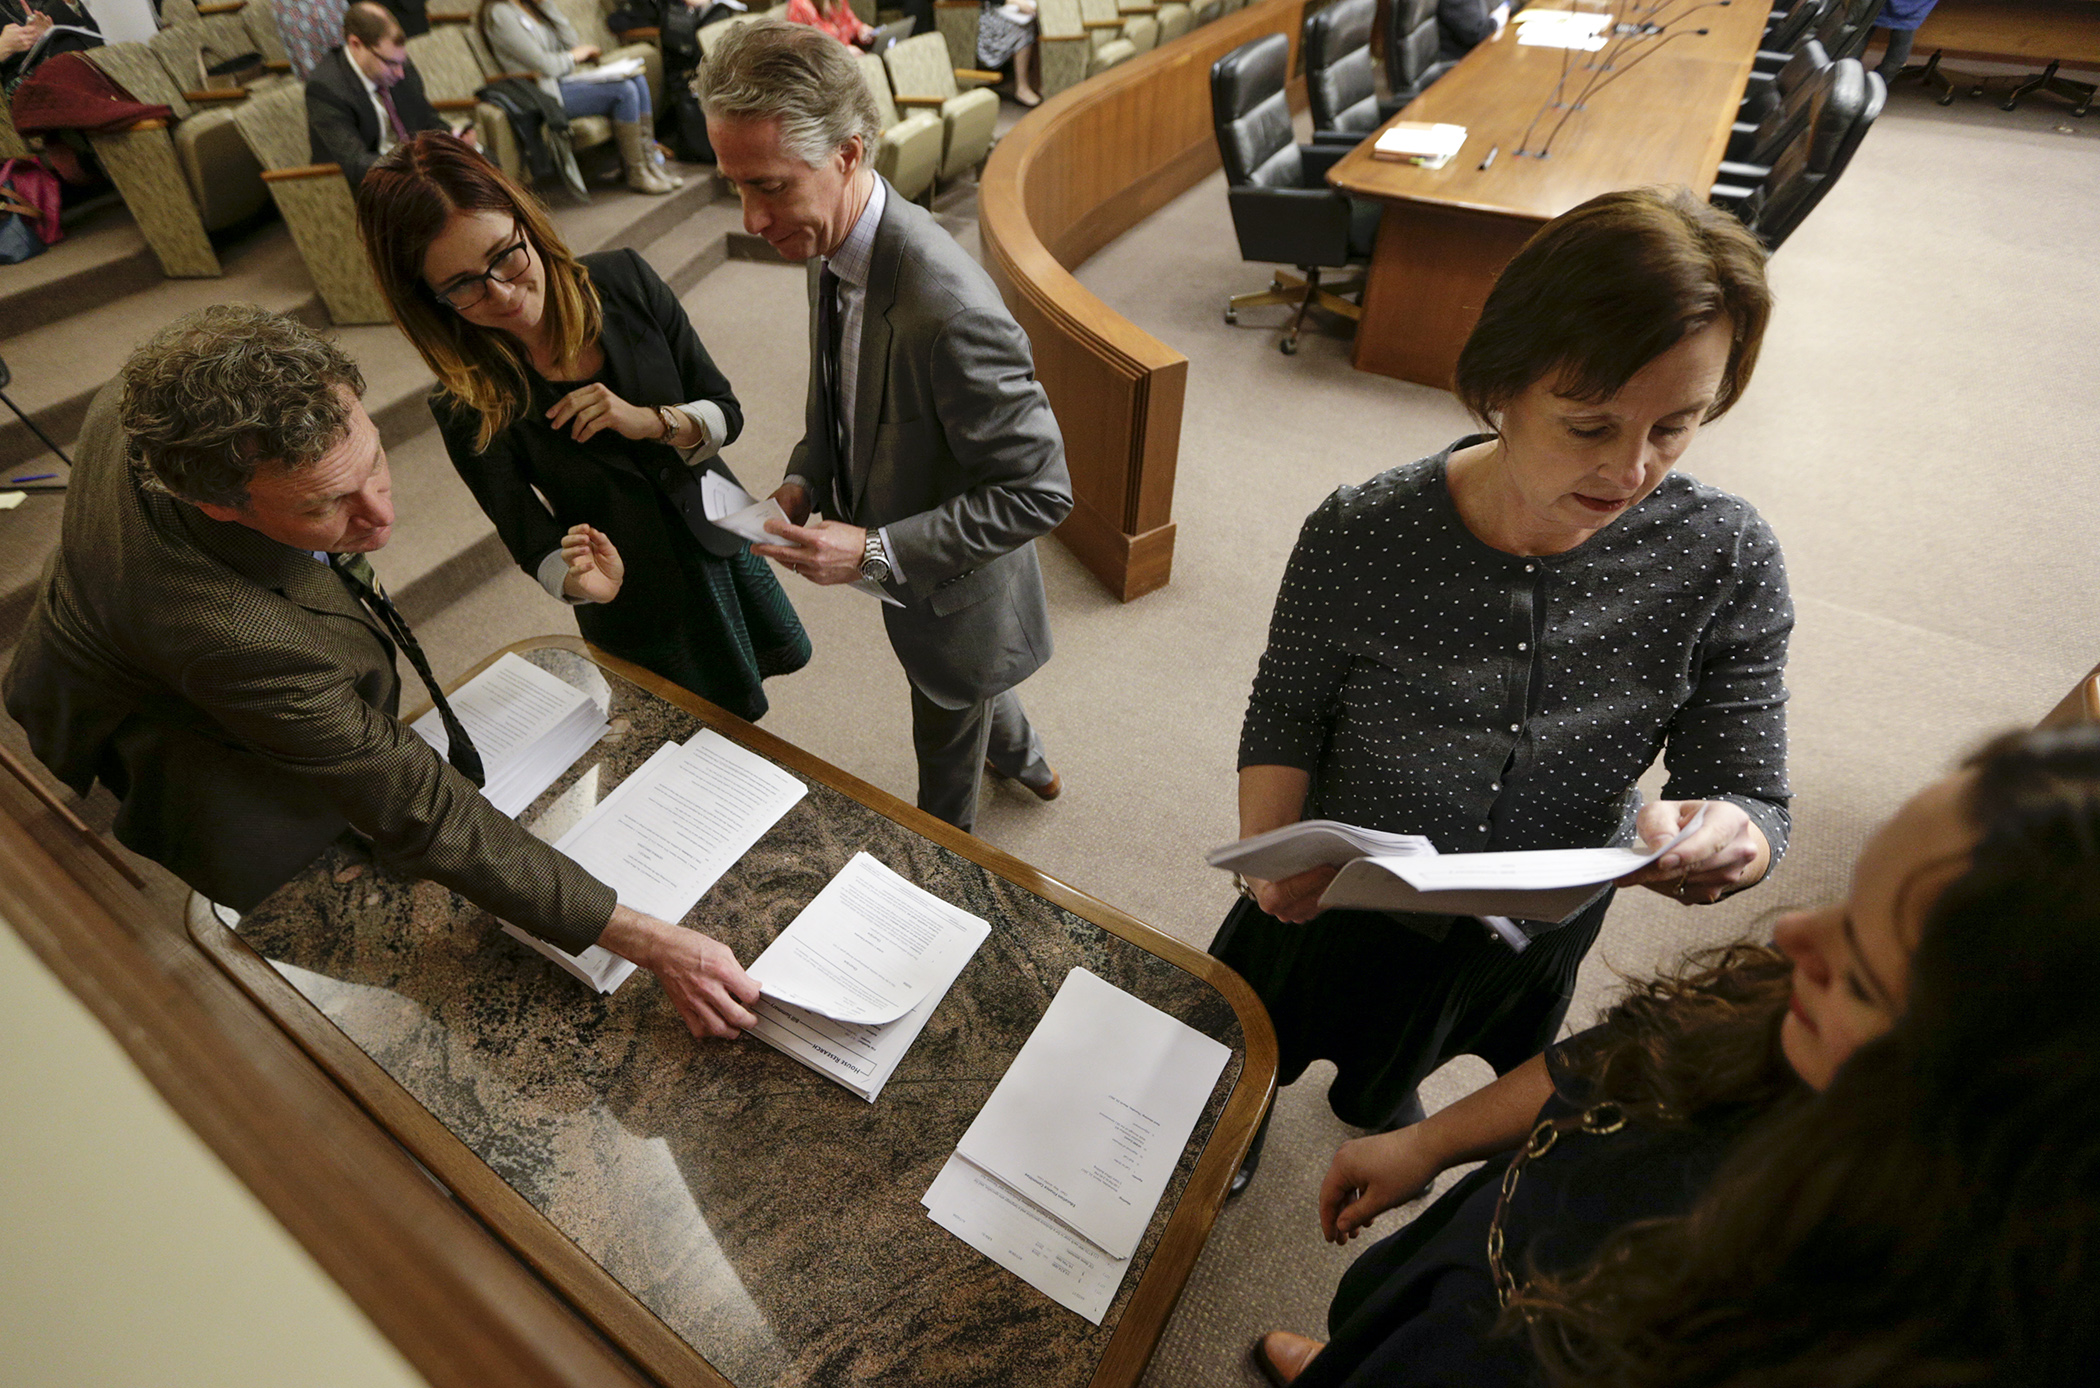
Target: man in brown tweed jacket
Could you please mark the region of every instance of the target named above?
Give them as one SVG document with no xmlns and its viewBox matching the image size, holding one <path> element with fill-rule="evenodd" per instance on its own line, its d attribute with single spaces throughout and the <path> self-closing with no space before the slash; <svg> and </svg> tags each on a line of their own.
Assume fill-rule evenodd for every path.
<svg viewBox="0 0 2100 1388">
<path fill-rule="evenodd" d="M 720 942 L 617 905 L 612 890 L 492 807 L 468 780 L 395 717 L 400 693 L 392 640 L 331 562 L 381 549 L 394 524 L 386 455 L 359 398 L 364 384 L 354 362 L 293 320 L 249 306 L 218 306 L 183 318 L 145 343 L 91 405 L 77 451 L 59 548 L 4 685 L 6 705 L 47 767 L 82 795 L 98 777 L 120 798 L 116 837 L 212 899 L 245 910 L 294 875 L 348 826 L 363 832 L 389 867 L 440 882 L 485 909 L 575 953 L 595 942 L 655 972 L 695 1035 L 735 1036 L 759 990 Z"/>
</svg>

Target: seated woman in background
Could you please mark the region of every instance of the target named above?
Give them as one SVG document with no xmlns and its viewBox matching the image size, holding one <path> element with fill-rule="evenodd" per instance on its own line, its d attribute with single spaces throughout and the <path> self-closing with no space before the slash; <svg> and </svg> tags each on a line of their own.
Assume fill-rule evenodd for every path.
<svg viewBox="0 0 2100 1388">
<path fill-rule="evenodd" d="M 1576 1384 L 1616 1388 L 1985 1384 L 2032 1388 L 2088 1382 L 2100 1355 L 2100 1194 L 2100 1013 L 2089 992 L 2100 963 L 2100 729 L 2010 734 L 1908 802 L 1862 849 L 1844 902 L 1780 919 L 1773 949 L 1734 946 L 1683 975 L 1638 985 L 1594 1027 L 1413 1128 L 1345 1143 L 1322 1187 L 1320 1217 L 1330 1240 L 1345 1242 L 1450 1165 L 1492 1156 L 1415 1221 L 1367 1252 L 1346 1272 L 1331 1309 L 1329 1346 L 1274 1332 L 1255 1351 L 1271 1380 L 1301 1385 Z"/>
<path fill-rule="evenodd" d="M 978 66 L 992 72 L 1012 63 L 1017 104 L 1031 108 L 1041 103 L 1041 75 L 1035 0 L 1006 0 L 1002 3 L 982 0 L 977 45 Z"/>
<path fill-rule="evenodd" d="M 821 29 L 848 45 L 865 50 L 873 43 L 877 31 L 857 16 L 848 0 L 789 0 L 785 15 L 787 21 Z"/>
<path fill-rule="evenodd" d="M 1334 494 L 1307 519 L 1288 564 L 1249 702 L 1239 750 L 1240 836 L 1249 837 L 1313 817 L 1428 838 L 1444 853 L 1582 847 L 1666 838 L 1704 814 L 1689 839 L 1622 885 L 1639 884 L 1690 905 L 1755 885 L 1784 848 L 1789 824 L 1783 674 L 1793 615 L 1778 543 L 1746 502 L 1672 470 L 1704 424 L 1723 415 L 1748 387 L 1770 309 L 1762 246 L 1731 217 L 1675 189 L 1603 194 L 1543 226 L 1504 270 L 1457 362 L 1457 396 L 1492 429 Z M 1333 866 L 1278 881 L 1248 879 L 1210 950 L 1252 984 L 1276 1023 L 1283 1085 L 1323 1057 L 1338 1066 L 1328 1102 L 1344 1123 L 1383 1130 L 1418 1119 L 1417 1082 L 1456 1054 L 1477 1054 L 1502 1074 L 1540 1054 L 1559 1032 L 1577 973 L 1612 900 L 1608 889 L 1565 923 L 1529 928 L 1521 952 L 1471 918 L 1319 909 Z M 1666 750 L 1664 799 L 1643 807 L 1636 780 Z"/>
<path fill-rule="evenodd" d="M 617 81 L 589 81 L 573 75 L 602 56 L 599 48 L 581 43 L 572 25 L 558 10 L 544 7 L 536 0 L 482 0 L 477 20 L 496 58 L 509 71 L 538 74 L 540 88 L 560 101 L 568 116 L 610 116 L 627 186 L 638 193 L 665 194 L 682 185 L 684 179 L 666 174 L 653 140 L 653 113 L 646 78 L 642 73 Z"/>
<path fill-rule="evenodd" d="M 706 353 L 677 298 L 642 258 L 630 249 L 573 257 L 532 196 L 455 138 L 428 132 L 394 148 L 373 167 L 358 190 L 358 227 L 397 323 L 439 379 L 430 402 L 452 461 L 521 568 L 575 608 L 583 637 L 749 720 L 769 707 L 761 681 L 806 665 L 810 643 L 777 579 L 740 539 L 706 522 L 701 477 L 711 470 L 734 482 L 717 455 L 741 431 L 742 415 L 729 384 Z"/>
</svg>

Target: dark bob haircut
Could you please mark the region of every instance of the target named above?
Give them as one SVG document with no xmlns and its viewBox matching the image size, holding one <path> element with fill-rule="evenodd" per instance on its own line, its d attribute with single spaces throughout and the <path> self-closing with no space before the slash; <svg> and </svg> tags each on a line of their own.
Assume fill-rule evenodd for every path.
<svg viewBox="0 0 2100 1388">
<path fill-rule="evenodd" d="M 1610 398 L 1647 364 L 1719 318 L 1732 325 L 1732 346 L 1717 398 L 1704 419 L 1716 419 L 1736 403 L 1751 378 L 1771 309 L 1763 246 L 1734 218 L 1678 188 L 1644 188 L 1605 193 L 1552 220 L 1533 235 L 1501 274 L 1458 358 L 1454 389 L 1461 402 L 1484 423 L 1535 382 L 1551 377 L 1555 393 L 1594 405 Z"/>
</svg>

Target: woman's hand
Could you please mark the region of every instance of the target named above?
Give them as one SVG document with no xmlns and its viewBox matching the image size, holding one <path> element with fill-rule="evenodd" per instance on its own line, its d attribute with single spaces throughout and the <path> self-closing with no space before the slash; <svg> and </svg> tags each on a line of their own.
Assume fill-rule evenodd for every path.
<svg viewBox="0 0 2100 1388">
<path fill-rule="evenodd" d="M 607 427 L 630 440 L 651 441 L 660 438 L 663 431 L 663 419 L 656 409 L 630 404 L 601 383 L 592 383 L 569 393 L 547 410 L 547 418 L 554 429 L 569 428 L 574 440 L 582 444 Z"/>
<path fill-rule="evenodd" d="M 569 51 L 573 61 L 579 65 L 595 62 L 601 55 L 601 49 L 597 46 L 585 44 L 579 44 L 572 47 Z"/>
<path fill-rule="evenodd" d="M 624 580 L 624 562 L 609 537 L 587 524 L 580 524 L 571 528 L 562 538 L 561 551 L 568 570 L 563 583 L 563 590 L 568 596 L 595 603 L 609 603 L 619 594 Z"/>
<path fill-rule="evenodd" d="M 0 28 L 0 58 L 12 57 L 28 51 L 51 26 L 50 16 L 40 12 L 33 12 L 26 24 L 9 24 Z"/>
<path fill-rule="evenodd" d="M 1338 866 L 1321 865 L 1285 879 L 1274 881 L 1249 877 L 1243 879 L 1254 894 L 1256 903 L 1268 915 L 1287 923 L 1304 924 L 1320 913 L 1319 898 L 1338 874 Z"/>
<path fill-rule="evenodd" d="M 1320 1222 L 1325 1239 L 1342 1245 L 1370 1226 L 1381 1213 L 1418 1197 L 1445 1167 L 1419 1125 L 1349 1141 L 1336 1152 L 1320 1190 Z"/>
<path fill-rule="evenodd" d="M 1709 904 L 1759 881 L 1769 865 L 1770 847 L 1763 834 L 1740 806 L 1726 801 L 1662 801 L 1644 806 L 1637 819 L 1637 831 L 1642 841 L 1652 847 L 1668 841 L 1703 809 L 1706 817 L 1698 830 L 1649 866 L 1618 880 L 1620 886 L 1642 885 L 1685 904 Z"/>
</svg>

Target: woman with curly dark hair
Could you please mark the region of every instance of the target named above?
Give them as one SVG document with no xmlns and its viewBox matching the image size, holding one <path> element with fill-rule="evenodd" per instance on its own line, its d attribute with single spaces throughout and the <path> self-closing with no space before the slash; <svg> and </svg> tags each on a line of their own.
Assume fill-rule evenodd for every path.
<svg viewBox="0 0 2100 1388">
<path fill-rule="evenodd" d="M 1369 1251 L 1346 1274 L 1331 1309 L 1329 1346 L 1275 1331 L 1255 1351 L 1271 1380 L 1301 1384 L 1562 1384 L 1623 1388 L 2089 1383 L 2100 1355 L 2100 1013 L 2089 992 L 2100 958 L 2100 731 L 2006 736 L 1904 806 L 1863 848 L 1845 901 L 1781 919 L 1772 948 L 1733 946 L 1679 976 L 1638 985 L 1600 1024 L 1415 1127 L 1353 1141 L 1338 1152 L 1320 1196 L 1329 1238 L 1345 1242 L 1451 1164 L 1494 1156 L 1417 1220 Z"/>
</svg>

